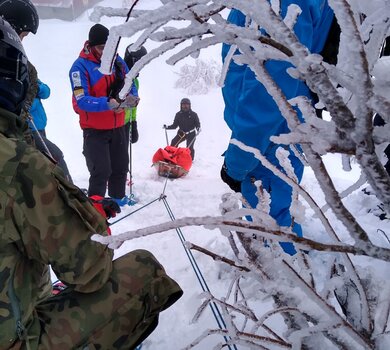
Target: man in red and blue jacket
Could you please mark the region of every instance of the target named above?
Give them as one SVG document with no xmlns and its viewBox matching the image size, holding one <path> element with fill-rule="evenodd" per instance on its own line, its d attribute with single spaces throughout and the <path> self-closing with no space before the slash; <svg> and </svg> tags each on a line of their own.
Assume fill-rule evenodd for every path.
<svg viewBox="0 0 390 350">
<path fill-rule="evenodd" d="M 125 112 L 123 107 L 133 107 L 137 105 L 139 99 L 137 90 L 134 84 L 125 101 L 118 100 L 118 94 L 124 84 L 124 79 L 128 69 L 122 58 L 117 55 L 111 75 L 104 75 L 99 71 L 102 53 L 108 37 L 109 31 L 106 27 L 100 24 L 95 24 L 90 30 L 88 38 L 79 56 L 73 64 L 69 72 L 73 94 L 72 98 L 74 110 L 79 116 L 80 125 L 83 131 L 83 152 L 90 175 L 88 192 L 89 196 L 97 195 L 105 198 L 106 189 L 108 186 L 108 195 L 117 201 L 118 205 L 124 205 L 128 202 L 125 192 L 129 160 L 124 123 L 125 119 Z"/>
</svg>

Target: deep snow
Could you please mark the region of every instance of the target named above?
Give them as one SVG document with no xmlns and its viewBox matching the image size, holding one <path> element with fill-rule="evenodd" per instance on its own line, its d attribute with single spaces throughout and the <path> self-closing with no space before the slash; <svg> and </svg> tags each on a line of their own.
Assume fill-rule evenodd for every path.
<svg viewBox="0 0 390 350">
<path fill-rule="evenodd" d="M 223 120 L 223 100 L 219 89 L 213 89 L 206 95 L 187 95 L 185 91 L 174 88 L 181 66 L 186 63 L 194 66 L 194 60 L 189 58 L 173 67 L 166 64 L 163 56 L 142 69 L 140 76 L 140 93 L 141 100 L 138 111 L 139 140 L 132 148 L 133 158 L 132 162 L 134 190 L 140 201 L 137 206 L 125 208 L 124 215 L 155 199 L 162 193 L 166 179 L 158 176 L 150 161 L 155 151 L 167 143 L 162 125 L 171 123 L 183 97 L 189 97 L 192 102 L 192 107 L 199 115 L 202 127 L 202 131 L 195 143 L 196 158 L 188 176 L 177 180 L 168 180 L 166 186 L 167 200 L 176 218 L 192 216 L 219 215 L 219 206 L 221 195 L 230 189 L 218 178 L 223 159 L 221 155 L 227 146 L 230 133 Z M 72 109 L 71 94 L 68 72 L 87 38 L 89 29 L 93 24 L 86 13 L 71 23 L 55 19 L 41 20 L 37 35 L 29 35 L 23 42 L 29 58 L 38 70 L 39 78 L 51 87 L 51 97 L 43 102 L 48 116 L 47 136 L 63 150 L 69 169 L 76 184 L 86 189 L 89 176 L 82 153 L 82 135 L 78 122 L 78 117 Z M 127 242 L 116 253 L 116 258 L 130 250 L 141 248 L 150 250 L 165 267 L 169 275 L 176 279 L 184 291 L 184 295 L 173 307 L 161 314 L 160 324 L 155 332 L 144 342 L 144 349 L 174 350 L 182 348 L 195 338 L 206 328 L 215 328 L 216 324 L 210 311 L 205 312 L 197 324 L 189 323 L 201 302 L 198 297 L 201 290 L 175 231 L 170 231 L 145 238 Z M 112 226 L 112 231 L 114 235 L 128 230 L 169 221 L 169 217 L 162 203 L 156 202 Z M 375 205 L 375 199 L 364 195 L 359 191 L 347 199 L 348 208 L 359 215 L 360 224 L 375 234 L 378 227 L 390 234 L 389 222 L 380 222 L 375 216 L 366 213 L 366 208 Z M 187 239 L 195 243 L 215 250 L 221 254 L 231 254 L 225 239 L 216 231 L 190 227 L 182 230 Z M 219 295 L 228 281 L 222 265 L 214 263 L 211 259 L 194 252 L 195 256 L 211 290 Z M 337 156 L 327 156 L 326 162 L 338 188 L 346 188 L 359 177 L 359 170 L 355 165 L 352 172 L 347 173 L 341 170 L 341 162 Z M 311 210 L 307 210 L 303 225 L 305 234 L 318 238 L 323 232 L 318 227 Z M 306 168 L 303 184 L 323 204 L 323 196 L 316 185 L 312 171 Z M 210 48 L 200 54 L 200 59 L 220 61 L 220 46 Z M 211 349 L 220 338 L 212 337 L 199 345 L 198 349 Z M 101 22 L 108 27 L 124 22 L 123 18 L 105 18 Z M 98 4 L 103 6 L 122 7 L 122 0 L 105 0 Z M 119 53 L 123 56 L 124 48 L 136 38 L 122 38 Z M 157 0 L 147 0 L 143 6 L 155 7 Z M 169 140 L 175 135 L 175 131 L 168 131 Z M 377 240 L 383 244 L 388 244 L 380 235 Z M 371 259 L 361 259 L 366 265 Z M 344 228 L 339 224 L 338 230 L 342 232 Z M 152 43 L 146 48 L 151 49 Z"/>
</svg>

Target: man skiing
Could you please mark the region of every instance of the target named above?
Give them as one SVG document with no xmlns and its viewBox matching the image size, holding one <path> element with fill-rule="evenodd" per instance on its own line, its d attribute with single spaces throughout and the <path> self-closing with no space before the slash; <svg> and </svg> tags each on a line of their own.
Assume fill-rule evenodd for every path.
<svg viewBox="0 0 390 350">
<path fill-rule="evenodd" d="M 26 142 L 23 135 L 24 124 L 20 115 L 29 85 L 27 59 L 18 35 L 7 22 L 0 19 L 0 121 L 0 311 L 0 349 L 132 349 L 150 334 L 157 325 L 159 313 L 174 303 L 182 294 L 180 287 L 168 276 L 152 254 L 144 250 L 133 251 L 113 261 L 113 252 L 107 247 L 91 240 L 93 233 L 107 234 L 107 219 L 101 215 L 81 190 L 66 180 L 63 171 L 53 162 Z M 50 266 L 67 288 L 55 296 L 51 296 Z M 108 215 L 115 214 L 116 208 L 103 203 L 103 208 Z"/>
<path fill-rule="evenodd" d="M 180 105 L 180 111 L 176 113 L 174 120 L 172 124 L 168 126 L 164 124 L 163 127 L 165 129 L 174 129 L 179 128 L 176 136 L 172 140 L 170 145 L 176 147 L 182 142 L 186 139 L 186 144 L 188 148 L 190 148 L 192 160 L 194 160 L 195 151 L 194 148 L 195 138 L 201 127 L 198 115 L 191 108 L 191 101 L 187 98 L 182 98 Z"/>
</svg>

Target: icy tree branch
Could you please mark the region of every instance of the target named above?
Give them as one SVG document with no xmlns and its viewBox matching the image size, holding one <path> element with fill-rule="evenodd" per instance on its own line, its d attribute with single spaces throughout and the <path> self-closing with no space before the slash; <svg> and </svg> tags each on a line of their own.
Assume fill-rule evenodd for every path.
<svg viewBox="0 0 390 350">
<path fill-rule="evenodd" d="M 163 55 L 168 57 L 166 62 L 173 65 L 189 56 L 196 58 L 201 50 L 223 43 L 232 45 L 222 70 L 221 87 L 232 60 L 239 65 L 248 65 L 278 106 L 290 129 L 289 133 L 273 137 L 271 141 L 294 149 L 296 144 L 301 145 L 307 164 L 312 168 L 327 204 L 319 206 L 311 192 L 300 185 L 287 165 L 282 172 L 270 163 L 260 152 L 235 140 L 230 142 L 251 153 L 267 168 L 293 188 L 292 211 L 298 220 L 301 197 L 316 216 L 320 232 L 325 232 L 320 241 L 313 232 L 305 232 L 305 238 L 298 238 L 289 227 L 280 227 L 270 215 L 269 194 L 258 184 L 259 205 L 252 209 L 243 197 L 238 205 L 231 196 L 223 198 L 221 217 L 185 218 L 108 237 L 92 236 L 97 241 L 117 249 L 124 241 L 186 226 L 203 226 L 209 229 L 219 229 L 233 250 L 223 255 L 187 242 L 187 246 L 223 263 L 231 270 L 231 282 L 223 299 L 207 294 L 195 318 L 199 317 L 210 301 L 218 303 L 226 320 L 227 330 L 207 330 L 186 348 L 193 348 L 211 334 L 226 335 L 226 342 L 215 345 L 215 349 L 223 349 L 232 344 L 253 349 L 318 349 L 322 348 L 387 350 L 389 342 L 390 287 L 386 278 L 381 278 L 356 264 L 363 256 L 390 262 L 390 249 L 376 244 L 372 235 L 342 201 L 366 181 L 390 215 L 390 179 L 376 152 L 380 144 L 389 142 L 388 127 L 372 128 L 373 113 L 379 113 L 386 122 L 390 122 L 390 90 L 386 90 L 389 81 L 380 81 L 379 58 L 385 38 L 390 35 L 390 0 L 329 0 L 342 31 L 337 65 L 325 63 L 320 55 L 311 53 L 299 40 L 293 29 L 302 11 L 295 3 L 290 5 L 284 18 L 280 16 L 281 0 L 163 0 L 157 9 L 141 10 L 143 0 L 138 0 L 134 10 L 97 7 L 92 15 L 94 21 L 99 21 L 102 16 L 129 18 L 127 22 L 112 27 L 102 59 L 102 73 L 110 73 L 120 37 L 137 37 L 135 47 L 153 42 L 153 49 L 133 66 L 118 97 L 124 98 L 130 89 L 133 80 L 145 65 Z M 270 59 L 289 63 L 293 66 L 287 71 L 291 76 L 306 82 L 307 86 L 316 93 L 330 115 L 330 120 L 319 120 L 310 101 L 300 95 L 288 101 L 263 64 Z M 337 190 L 322 158 L 328 153 L 353 156 L 361 169 L 361 178 L 357 183 L 342 191 Z M 246 26 L 240 27 L 227 22 L 225 10 L 234 8 L 246 15 Z M 278 242 L 292 242 L 301 251 L 292 259 L 283 254 Z M 281 316 L 288 330 L 281 335 L 269 321 Z M 255 308 L 260 298 L 273 298 L 274 304 L 267 311 Z M 326 276 L 318 276 L 317 265 L 326 265 Z M 341 222 L 345 228 L 341 233 L 335 230 L 336 222 Z M 288 164 L 280 151 L 280 162 Z M 302 114 L 304 123 L 297 117 Z"/>
</svg>

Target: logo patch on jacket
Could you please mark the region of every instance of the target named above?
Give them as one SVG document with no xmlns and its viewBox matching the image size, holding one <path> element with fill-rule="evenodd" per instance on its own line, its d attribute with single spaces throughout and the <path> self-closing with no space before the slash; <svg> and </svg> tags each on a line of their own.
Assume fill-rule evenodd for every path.
<svg viewBox="0 0 390 350">
<path fill-rule="evenodd" d="M 78 87 L 76 88 L 75 88 L 73 92 L 76 99 L 77 100 L 84 96 L 84 92 L 83 88 L 79 87 Z"/>
<path fill-rule="evenodd" d="M 81 80 L 80 71 L 74 71 L 76 72 L 72 72 L 71 76 L 74 88 L 75 90 L 76 88 L 77 87 L 81 87 Z"/>
</svg>

